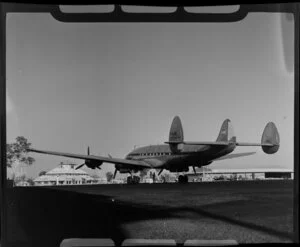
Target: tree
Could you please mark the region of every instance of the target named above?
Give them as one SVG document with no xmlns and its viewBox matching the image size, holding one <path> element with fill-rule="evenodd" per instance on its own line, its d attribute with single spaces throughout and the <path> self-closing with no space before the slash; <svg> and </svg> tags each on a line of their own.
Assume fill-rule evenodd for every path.
<svg viewBox="0 0 300 247">
<path fill-rule="evenodd" d="M 171 181 L 170 174 L 169 173 L 165 173 L 163 176 L 164 180 L 165 183 L 166 181 L 166 183 Z"/>
<path fill-rule="evenodd" d="M 143 180 L 143 178 L 147 175 L 148 171 L 147 169 L 144 169 L 140 171 L 139 175 L 141 180 Z"/>
<path fill-rule="evenodd" d="M 106 172 L 107 183 L 108 182 L 110 182 L 113 178 L 113 173 L 111 172 Z"/>
<path fill-rule="evenodd" d="M 46 174 L 46 171 L 41 171 L 39 174 L 39 176 L 42 176 Z"/>
<path fill-rule="evenodd" d="M 31 186 L 35 185 L 34 184 L 34 182 L 32 178 L 28 178 L 27 181 L 30 185 Z"/>
<path fill-rule="evenodd" d="M 14 180 L 16 184 L 22 181 L 26 181 L 26 175 L 24 174 L 22 175 L 17 177 L 16 176 Z"/>
<path fill-rule="evenodd" d="M 29 156 L 28 153 L 28 149 L 29 149 L 31 145 L 26 138 L 22 136 L 18 136 L 16 139 L 16 142 L 9 144 L 7 144 L 7 166 L 11 168 L 12 166 L 15 162 L 19 162 L 24 164 L 29 165 L 33 164 L 35 161 L 35 159 Z"/>
</svg>

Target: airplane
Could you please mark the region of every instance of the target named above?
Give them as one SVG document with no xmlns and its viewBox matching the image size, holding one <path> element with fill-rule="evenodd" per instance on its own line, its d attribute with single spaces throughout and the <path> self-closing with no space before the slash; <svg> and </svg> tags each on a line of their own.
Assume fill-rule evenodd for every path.
<svg viewBox="0 0 300 247">
<path fill-rule="evenodd" d="M 29 152 L 34 152 L 85 160 L 84 163 L 75 169 L 78 169 L 85 165 L 89 168 L 93 169 L 98 168 L 104 163 L 110 163 L 115 165 L 114 179 L 116 176 L 117 172 L 130 174 L 126 183 L 132 183 L 132 172 L 135 173 L 144 169 L 159 169 L 159 176 L 163 170 L 167 170 L 171 172 L 180 173 L 188 172 L 191 166 L 196 174 L 195 167 L 199 167 L 206 166 L 216 161 L 241 157 L 254 154 L 256 152 L 251 152 L 231 154 L 237 146 L 261 146 L 263 151 L 268 154 L 273 154 L 278 151 L 280 144 L 280 140 L 278 131 L 274 123 L 270 122 L 265 126 L 260 143 L 237 142 L 236 137 L 233 132 L 232 122 L 228 119 L 224 120 L 218 135 L 216 141 L 189 142 L 184 140 L 183 127 L 179 117 L 175 116 L 172 122 L 169 134 L 169 139 L 165 144 L 157 145 L 152 145 L 136 148 L 126 155 L 125 159 L 114 158 L 109 155 L 108 157 L 90 155 L 89 147 L 86 155 L 50 151 L 46 151 L 34 149 L 28 149 Z M 181 175 L 177 178 L 179 183 L 187 183 L 188 179 L 187 175 Z"/>
</svg>

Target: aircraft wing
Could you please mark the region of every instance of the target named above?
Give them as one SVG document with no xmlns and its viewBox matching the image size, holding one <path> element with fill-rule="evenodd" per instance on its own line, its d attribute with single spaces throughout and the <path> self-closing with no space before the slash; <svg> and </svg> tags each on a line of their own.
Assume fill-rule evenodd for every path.
<svg viewBox="0 0 300 247">
<path fill-rule="evenodd" d="M 252 155 L 256 153 L 257 152 L 245 152 L 247 153 L 243 153 L 229 154 L 228 155 L 215 159 L 214 161 L 222 160 L 227 159 L 237 158 L 240 157 Z"/>
<path fill-rule="evenodd" d="M 32 149 L 28 149 L 29 152 L 34 152 L 39 153 L 66 157 L 78 159 L 96 161 L 101 161 L 106 163 L 119 164 L 129 165 L 147 168 L 153 168 L 149 164 L 143 161 L 135 160 L 131 160 L 115 158 L 100 156 L 88 155 L 84 155 L 68 153 L 59 152 L 51 151 L 47 151 Z"/>
</svg>

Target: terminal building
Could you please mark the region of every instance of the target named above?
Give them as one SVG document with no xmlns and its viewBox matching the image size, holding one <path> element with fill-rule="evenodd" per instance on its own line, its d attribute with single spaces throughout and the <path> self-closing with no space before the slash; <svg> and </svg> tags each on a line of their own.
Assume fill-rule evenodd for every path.
<svg viewBox="0 0 300 247">
<path fill-rule="evenodd" d="M 199 168 L 201 169 L 196 169 L 196 173 L 191 173 L 187 174 L 190 182 L 195 181 L 193 182 L 204 181 L 229 180 L 244 180 L 277 179 L 294 179 L 294 171 L 287 169 L 271 169 L 267 168 L 263 169 L 213 169 L 205 168 L 207 169 Z"/>
<path fill-rule="evenodd" d="M 33 180 L 35 186 L 43 186 L 64 185 L 72 185 L 87 184 L 91 184 L 98 183 L 98 180 L 97 180 L 93 178 L 84 171 L 80 169 L 76 170 L 76 164 L 70 164 L 60 163 L 59 166 L 49 171 L 45 174 L 41 176 L 40 176 Z"/>
</svg>

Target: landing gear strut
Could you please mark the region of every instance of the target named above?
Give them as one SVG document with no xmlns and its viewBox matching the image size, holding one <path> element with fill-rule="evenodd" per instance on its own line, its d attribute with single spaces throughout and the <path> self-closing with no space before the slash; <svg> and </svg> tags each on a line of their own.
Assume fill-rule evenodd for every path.
<svg viewBox="0 0 300 247">
<path fill-rule="evenodd" d="M 183 184 L 187 184 L 188 182 L 188 176 L 186 175 L 180 175 L 178 178 L 178 183 Z"/>
</svg>

